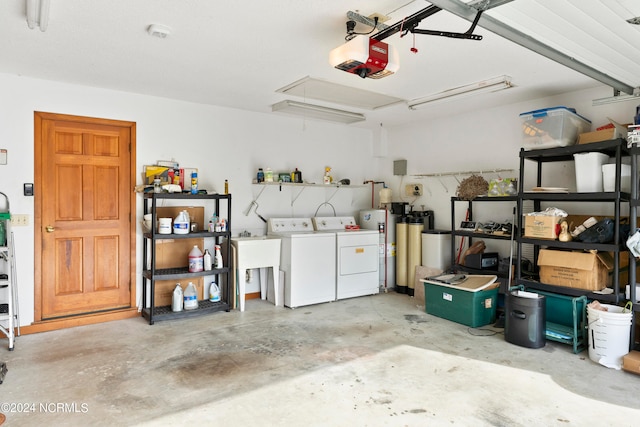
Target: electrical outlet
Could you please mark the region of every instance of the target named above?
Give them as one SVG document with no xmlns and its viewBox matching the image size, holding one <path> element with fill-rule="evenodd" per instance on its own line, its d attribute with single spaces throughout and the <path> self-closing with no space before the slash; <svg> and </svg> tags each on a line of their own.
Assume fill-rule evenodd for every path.
<svg viewBox="0 0 640 427">
<path fill-rule="evenodd" d="M 405 195 L 408 196 L 422 196 L 423 194 L 423 185 L 421 184 L 415 183 L 413 184 L 407 184 L 405 187 Z"/>
<path fill-rule="evenodd" d="M 11 222 L 12 226 L 28 226 L 29 224 L 29 215 L 27 214 L 11 214 Z"/>
</svg>

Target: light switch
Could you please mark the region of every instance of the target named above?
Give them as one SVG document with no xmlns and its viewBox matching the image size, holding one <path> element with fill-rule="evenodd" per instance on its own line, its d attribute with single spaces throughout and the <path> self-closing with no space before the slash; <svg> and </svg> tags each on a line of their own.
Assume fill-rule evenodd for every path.
<svg viewBox="0 0 640 427">
<path fill-rule="evenodd" d="M 33 183 L 24 183 L 23 187 L 24 189 L 23 193 L 25 197 L 26 196 L 33 196 L 34 194 Z"/>
</svg>

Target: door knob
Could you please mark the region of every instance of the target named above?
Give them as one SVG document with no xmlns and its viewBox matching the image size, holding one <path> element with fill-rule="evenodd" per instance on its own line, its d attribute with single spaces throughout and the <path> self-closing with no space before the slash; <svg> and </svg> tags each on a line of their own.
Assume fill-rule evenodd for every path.
<svg viewBox="0 0 640 427">
<path fill-rule="evenodd" d="M 49 225 L 45 227 L 46 231 L 49 233 L 51 233 L 55 231 L 55 227 Z"/>
</svg>

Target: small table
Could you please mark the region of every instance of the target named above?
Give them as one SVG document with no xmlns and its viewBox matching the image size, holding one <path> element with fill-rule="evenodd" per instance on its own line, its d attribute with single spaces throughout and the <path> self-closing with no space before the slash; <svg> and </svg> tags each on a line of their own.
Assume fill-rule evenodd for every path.
<svg viewBox="0 0 640 427">
<path fill-rule="evenodd" d="M 245 273 L 247 269 L 260 268 L 261 299 L 265 300 L 267 297 L 267 281 L 266 268 L 271 267 L 273 276 L 275 300 L 274 301 L 276 307 L 284 302 L 279 301 L 279 279 L 280 255 L 281 239 L 268 236 L 256 236 L 254 237 L 237 237 L 231 239 L 231 244 L 236 248 L 237 256 L 237 263 L 238 281 L 240 304 L 240 311 L 244 311 L 245 303 Z"/>
</svg>

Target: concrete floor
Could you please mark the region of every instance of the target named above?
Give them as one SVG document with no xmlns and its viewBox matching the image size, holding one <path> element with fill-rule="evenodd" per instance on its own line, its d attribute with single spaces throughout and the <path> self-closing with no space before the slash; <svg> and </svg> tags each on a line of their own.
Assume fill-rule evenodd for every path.
<svg viewBox="0 0 640 427">
<path fill-rule="evenodd" d="M 378 426 L 533 426 L 636 425 L 640 412 L 640 376 L 607 368 L 590 360 L 586 351 L 575 356 L 568 345 L 550 342 L 542 349 L 523 348 L 506 342 L 501 329 L 490 327 L 474 329 L 426 314 L 421 301 L 393 292 L 290 310 L 258 300 L 247 301 L 246 312 L 216 313 L 208 316 L 149 324 L 139 318 L 18 337 L 14 352 L 7 351 L 6 340 L 0 340 L 0 362 L 7 362 L 8 371 L 0 390 L 0 413 L 7 415 L 6 426 L 79 425 L 129 426 L 133 425 Z"/>
</svg>

